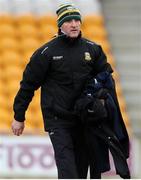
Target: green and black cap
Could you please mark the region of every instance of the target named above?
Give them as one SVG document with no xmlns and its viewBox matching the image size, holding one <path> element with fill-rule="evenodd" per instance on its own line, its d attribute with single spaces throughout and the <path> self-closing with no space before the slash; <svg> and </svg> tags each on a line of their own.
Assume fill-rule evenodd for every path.
<svg viewBox="0 0 141 180">
<path fill-rule="evenodd" d="M 56 13 L 58 17 L 57 21 L 58 25 L 58 27 L 62 27 L 61 26 L 63 23 L 72 19 L 76 19 L 81 21 L 81 17 L 80 10 L 77 8 L 72 4 L 67 3 L 65 4 L 60 5 L 56 12 Z"/>
</svg>

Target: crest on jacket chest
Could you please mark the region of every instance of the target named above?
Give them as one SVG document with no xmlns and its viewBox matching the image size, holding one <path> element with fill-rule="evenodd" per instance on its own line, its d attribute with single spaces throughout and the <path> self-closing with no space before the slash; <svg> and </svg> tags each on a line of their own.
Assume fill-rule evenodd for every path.
<svg viewBox="0 0 141 180">
<path fill-rule="evenodd" d="M 85 57 L 86 62 L 87 61 L 91 61 L 92 60 L 91 56 L 89 52 L 86 52 L 84 53 Z"/>
</svg>

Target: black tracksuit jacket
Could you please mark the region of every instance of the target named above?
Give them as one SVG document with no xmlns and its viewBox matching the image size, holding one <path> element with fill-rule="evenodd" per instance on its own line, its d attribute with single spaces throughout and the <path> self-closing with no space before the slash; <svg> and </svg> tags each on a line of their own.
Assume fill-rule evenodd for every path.
<svg viewBox="0 0 141 180">
<path fill-rule="evenodd" d="M 86 82 L 91 76 L 95 76 L 98 72 L 107 71 L 112 72 L 112 68 L 107 61 L 106 57 L 100 46 L 88 40 L 81 37 L 81 33 L 77 38 L 73 40 L 63 34 L 61 34 L 35 51 L 25 69 L 23 74 L 23 78 L 20 84 L 20 88 L 15 98 L 14 103 L 14 118 L 18 121 L 25 121 L 25 113 L 31 100 L 34 95 L 34 91 L 41 87 L 41 106 L 44 122 L 44 126 L 46 131 L 52 127 L 70 127 L 76 123 L 76 117 L 73 111 L 73 107 L 76 99 L 80 94 Z"/>
</svg>

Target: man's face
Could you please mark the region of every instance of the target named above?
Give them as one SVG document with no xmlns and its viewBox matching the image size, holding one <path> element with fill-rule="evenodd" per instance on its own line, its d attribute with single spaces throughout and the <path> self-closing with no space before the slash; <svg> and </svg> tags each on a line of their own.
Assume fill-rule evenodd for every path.
<svg viewBox="0 0 141 180">
<path fill-rule="evenodd" d="M 81 23 L 80 20 L 72 19 L 72 20 L 64 22 L 61 27 L 61 30 L 68 36 L 72 38 L 77 38 L 80 32 Z"/>
</svg>

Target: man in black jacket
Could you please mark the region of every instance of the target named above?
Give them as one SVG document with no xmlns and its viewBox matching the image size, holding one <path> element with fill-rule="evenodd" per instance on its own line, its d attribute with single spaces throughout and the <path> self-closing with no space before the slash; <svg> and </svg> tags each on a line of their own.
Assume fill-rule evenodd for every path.
<svg viewBox="0 0 141 180">
<path fill-rule="evenodd" d="M 75 157 L 75 152 L 78 152 L 77 145 L 77 134 L 79 137 L 79 130 L 81 126 L 80 122 L 73 110 L 74 108 L 75 101 L 79 96 L 85 84 L 89 78 L 103 71 L 107 71 L 112 74 L 112 67 L 107 63 L 107 59 L 100 46 L 86 39 L 82 38 L 80 29 L 81 25 L 81 15 L 79 10 L 71 4 L 64 4 L 59 7 L 57 11 L 59 32 L 58 36 L 35 51 L 25 69 L 23 74 L 23 78 L 20 84 L 20 88 L 14 100 L 14 119 L 12 123 L 12 129 L 14 134 L 18 136 L 22 134 L 24 129 L 25 113 L 34 95 L 34 91 L 41 87 L 41 106 L 43 117 L 45 131 L 49 132 L 49 135 L 52 142 L 55 154 L 55 158 L 58 171 L 58 178 L 79 178 L 79 175 Z"/>
</svg>

